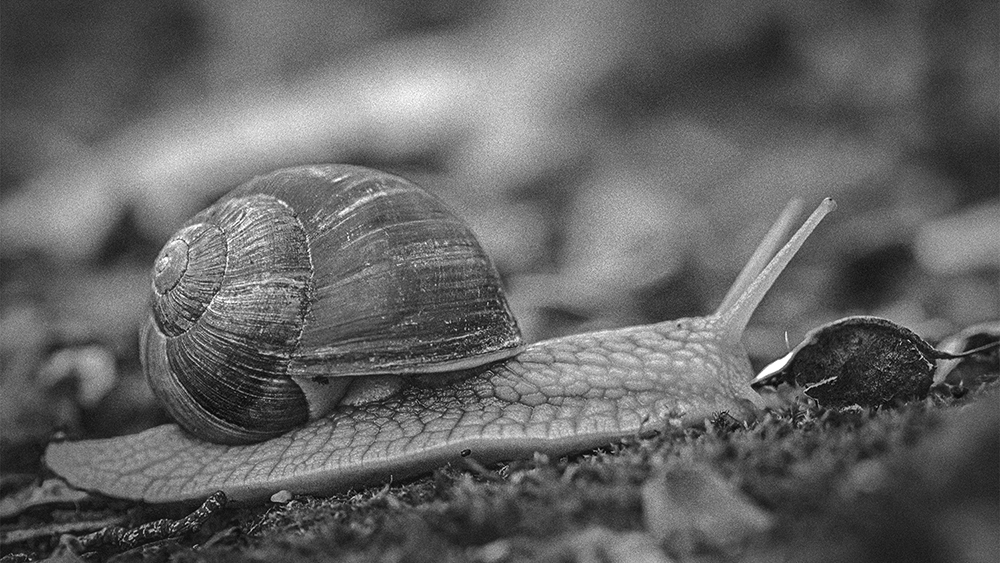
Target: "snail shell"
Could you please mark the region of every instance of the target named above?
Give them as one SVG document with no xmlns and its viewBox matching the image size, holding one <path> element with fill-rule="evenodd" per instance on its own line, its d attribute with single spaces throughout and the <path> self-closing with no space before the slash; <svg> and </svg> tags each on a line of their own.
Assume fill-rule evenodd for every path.
<svg viewBox="0 0 1000 563">
<path fill-rule="evenodd" d="M 284 169 L 252 179 L 194 217 L 165 244 L 153 267 L 151 313 L 140 335 L 142 365 L 155 394 L 185 430 L 214 443 L 244 443 L 265 440 L 326 414 L 340 402 L 361 403 L 393 393 L 400 376 L 465 370 L 516 355 L 523 347 L 519 329 L 504 296 L 497 272 L 467 225 L 436 198 L 403 178 L 358 166 L 330 165 Z"/>
</svg>

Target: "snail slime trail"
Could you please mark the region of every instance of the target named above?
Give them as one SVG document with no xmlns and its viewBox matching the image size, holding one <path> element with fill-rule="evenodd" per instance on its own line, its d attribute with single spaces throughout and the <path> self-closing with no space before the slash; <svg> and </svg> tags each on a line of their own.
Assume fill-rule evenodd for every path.
<svg viewBox="0 0 1000 563">
<path fill-rule="evenodd" d="M 178 421 L 133 435 L 101 440 L 52 443 L 45 452 L 48 465 L 72 485 L 112 496 L 155 502 L 201 499 L 220 489 L 233 499 L 262 500 L 278 490 L 318 495 L 424 472 L 461 457 L 469 449 L 483 463 L 531 456 L 535 451 L 556 455 L 585 451 L 675 420 L 694 425 L 722 411 L 746 420 L 762 403 L 749 384 L 753 374 L 741 337 L 752 313 L 801 245 L 835 204 L 827 198 L 787 242 L 799 204 L 790 204 L 772 227 L 714 314 L 570 336 L 524 345 L 492 264 L 467 226 L 437 199 L 404 178 L 356 166 L 327 165 L 284 169 L 250 180 L 192 219 L 165 246 L 153 269 L 151 314 L 141 336 L 143 367 L 158 398 Z"/>
</svg>

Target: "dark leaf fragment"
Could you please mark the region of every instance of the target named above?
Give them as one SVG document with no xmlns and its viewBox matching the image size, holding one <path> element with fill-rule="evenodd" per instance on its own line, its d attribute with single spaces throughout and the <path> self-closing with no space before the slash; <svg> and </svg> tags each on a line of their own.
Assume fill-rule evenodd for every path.
<svg viewBox="0 0 1000 563">
<path fill-rule="evenodd" d="M 752 386 L 775 385 L 783 382 L 803 387 L 806 394 L 825 406 L 836 407 L 858 406 L 876 407 L 925 398 L 930 388 L 937 360 L 958 358 L 962 355 L 937 350 L 911 331 L 884 318 L 855 315 L 816 328 L 806 335 L 805 339 L 773 368 L 766 369 L 752 382 Z"/>
</svg>

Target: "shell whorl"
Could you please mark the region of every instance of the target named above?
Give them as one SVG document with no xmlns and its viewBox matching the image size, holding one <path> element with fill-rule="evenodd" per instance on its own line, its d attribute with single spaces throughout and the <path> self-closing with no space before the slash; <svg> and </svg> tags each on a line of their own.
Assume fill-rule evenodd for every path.
<svg viewBox="0 0 1000 563">
<path fill-rule="evenodd" d="M 286 169 L 253 179 L 197 215 L 166 244 L 153 266 L 151 317 L 141 334 L 143 363 L 152 388 L 182 426 L 203 438 L 220 443 L 261 441 L 305 423 L 311 408 L 296 380 L 325 381 L 343 376 L 425 373 L 461 370 L 508 357 L 522 349 L 520 334 L 501 289 L 498 276 L 470 230 L 437 199 L 402 178 L 357 166 L 324 166 Z"/>
<path fill-rule="evenodd" d="M 153 390 L 184 427 L 212 441 L 256 441 L 284 432 L 308 420 L 308 410 L 300 388 L 286 375 L 289 359 L 297 348 L 309 298 L 312 275 L 306 234 L 292 209 L 273 196 L 260 194 L 228 199 L 199 214 L 166 245 L 154 265 L 152 318 L 143 332 L 143 360 Z"/>
</svg>

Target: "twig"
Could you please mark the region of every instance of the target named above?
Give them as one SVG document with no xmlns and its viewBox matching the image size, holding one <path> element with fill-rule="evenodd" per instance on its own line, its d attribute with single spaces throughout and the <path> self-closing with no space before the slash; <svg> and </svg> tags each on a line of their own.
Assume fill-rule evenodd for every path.
<svg viewBox="0 0 1000 563">
<path fill-rule="evenodd" d="M 125 551 L 152 542 L 184 535 L 195 532 L 215 513 L 222 509 L 228 503 L 228 497 L 221 490 L 212 495 L 197 509 L 186 517 L 177 520 L 165 519 L 156 520 L 133 528 L 114 526 L 105 528 L 78 538 L 71 535 L 64 535 L 60 540 L 61 547 L 77 554 L 92 551 L 102 547 L 109 547 L 116 550 Z"/>
</svg>

